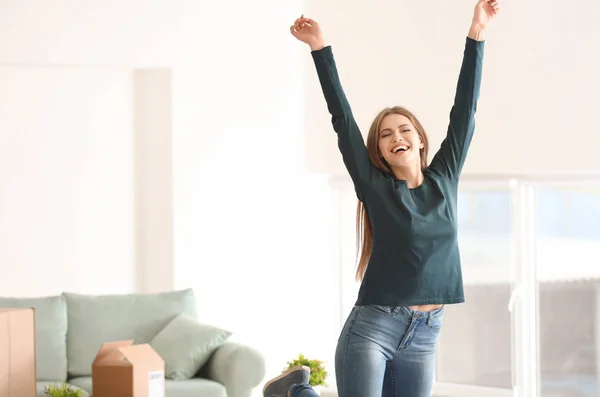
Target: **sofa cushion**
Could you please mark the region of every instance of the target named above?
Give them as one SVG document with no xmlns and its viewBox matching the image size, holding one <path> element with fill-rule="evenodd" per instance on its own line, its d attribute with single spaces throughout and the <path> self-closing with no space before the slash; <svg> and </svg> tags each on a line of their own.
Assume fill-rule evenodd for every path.
<svg viewBox="0 0 600 397">
<path fill-rule="evenodd" d="M 36 397 L 46 397 L 45 389 L 47 386 L 54 385 L 60 387 L 62 386 L 62 382 L 49 382 L 43 381 L 45 382 L 37 382 L 36 387 Z M 87 390 L 77 386 L 71 383 L 69 383 L 70 388 L 76 390 L 81 389 L 83 392 L 83 397 L 90 397 L 91 393 L 91 391 L 88 392 Z"/>
<path fill-rule="evenodd" d="M 167 325 L 156 336 L 150 343 L 152 347 L 163 359 L 165 363 L 165 375 L 168 379 L 181 380 L 192 378 L 208 360 L 214 351 L 225 343 L 231 334 L 231 332 L 210 325 L 202 324 L 186 314 L 179 314 Z"/>
<path fill-rule="evenodd" d="M 178 291 L 148 294 L 106 295 L 87 295 L 64 292 L 64 296 L 67 303 L 68 325 L 67 351 L 69 376 L 74 377 L 91 375 L 91 367 L 99 348 L 106 342 L 133 339 L 135 344 L 148 343 L 178 314 L 185 313 L 195 318 L 196 314 L 194 293 L 191 289 Z"/>
<path fill-rule="evenodd" d="M 228 397 L 224 386 L 214 381 L 206 379 L 197 378 L 193 379 L 179 381 L 167 380 L 165 385 L 166 391 L 166 397 Z M 86 391 L 91 395 L 92 391 L 92 377 L 79 377 L 68 380 L 70 383 Z"/>
<path fill-rule="evenodd" d="M 67 327 L 67 310 L 65 302 L 62 296 L 54 296 L 52 297 L 28 298 L 0 298 L 0 307 L 5 308 L 35 308 L 35 314 L 36 362 L 36 376 L 38 381 L 56 381 L 61 382 L 67 379 L 67 351 L 66 347 Z"/>
</svg>

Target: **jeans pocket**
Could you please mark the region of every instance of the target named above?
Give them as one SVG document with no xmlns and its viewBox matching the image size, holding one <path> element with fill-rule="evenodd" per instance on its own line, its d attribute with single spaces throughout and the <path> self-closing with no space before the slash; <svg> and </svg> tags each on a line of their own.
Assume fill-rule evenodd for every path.
<svg viewBox="0 0 600 397">
<path fill-rule="evenodd" d="M 394 307 L 386 305 L 374 305 L 370 304 L 372 305 L 365 305 L 365 307 L 369 310 L 378 314 L 381 314 L 390 317 L 395 315 Z"/>
</svg>

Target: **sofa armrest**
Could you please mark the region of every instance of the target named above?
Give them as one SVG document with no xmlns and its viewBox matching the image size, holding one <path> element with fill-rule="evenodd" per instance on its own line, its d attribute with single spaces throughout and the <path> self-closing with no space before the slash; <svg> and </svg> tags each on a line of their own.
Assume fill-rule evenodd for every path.
<svg viewBox="0 0 600 397">
<path fill-rule="evenodd" d="M 206 377 L 219 383 L 225 386 L 228 397 L 250 397 L 254 388 L 263 380 L 266 370 L 264 356 L 256 350 L 248 346 L 238 343 L 228 342 L 216 350 L 207 364 L 203 372 Z"/>
</svg>

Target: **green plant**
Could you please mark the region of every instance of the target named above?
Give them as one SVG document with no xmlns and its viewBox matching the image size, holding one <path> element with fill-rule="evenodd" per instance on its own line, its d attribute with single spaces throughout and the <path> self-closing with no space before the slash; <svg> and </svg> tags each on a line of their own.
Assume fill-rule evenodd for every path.
<svg viewBox="0 0 600 397">
<path fill-rule="evenodd" d="M 302 353 L 298 357 L 288 362 L 288 368 L 301 365 L 306 366 L 310 368 L 310 377 L 309 384 L 312 386 L 326 385 L 325 381 L 328 375 L 327 371 L 323 365 L 322 361 L 311 359 L 307 359 Z"/>
<path fill-rule="evenodd" d="M 64 382 L 60 386 L 52 385 L 46 386 L 44 390 L 46 397 L 83 397 L 83 391 L 79 389 L 72 389 L 68 383 Z"/>
</svg>

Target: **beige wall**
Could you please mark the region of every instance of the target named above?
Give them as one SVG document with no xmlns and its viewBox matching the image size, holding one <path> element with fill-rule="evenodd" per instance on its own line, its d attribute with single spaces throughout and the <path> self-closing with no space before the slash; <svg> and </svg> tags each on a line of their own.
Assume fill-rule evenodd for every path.
<svg viewBox="0 0 600 397">
<path fill-rule="evenodd" d="M 175 68 L 173 88 L 174 111 L 173 164 L 174 242 L 174 278 L 176 287 L 194 286 L 198 294 L 201 316 L 206 321 L 220 324 L 235 331 L 233 338 L 248 341 L 262 350 L 268 358 L 267 377 L 279 373 L 286 362 L 300 353 L 323 359 L 333 368 L 333 353 L 337 336 L 337 293 L 333 268 L 336 249 L 333 243 L 333 214 L 335 209 L 331 190 L 324 175 L 307 175 L 306 170 L 303 120 L 302 55 L 289 33 L 288 25 L 302 10 L 294 2 L 268 1 L 262 2 L 245 2 L 232 10 L 235 16 L 245 16 L 247 21 L 261 21 L 249 30 L 244 23 L 230 25 L 237 39 L 223 57 L 210 57 L 201 65 Z"/>
<path fill-rule="evenodd" d="M 338 322 L 334 271 L 333 198 L 326 176 L 306 174 L 302 56 L 289 34 L 288 25 L 301 11 L 301 3 L 276 1 L 211 3 L 184 1 L 148 3 L 144 1 L 71 3 L 27 1 L 12 3 L 0 1 L 0 64 L 11 66 L 17 74 L 29 68 L 46 71 L 64 68 L 66 74 L 55 82 L 64 88 L 47 93 L 43 88 L 57 78 L 50 74 L 26 89 L 13 85 L 14 74 L 1 76 L 0 112 L 42 116 L 48 103 L 61 112 L 49 122 L 31 120 L 25 150 L 36 153 L 44 149 L 34 139 L 49 134 L 57 152 L 52 158 L 48 153 L 40 164 L 32 154 L 21 160 L 29 169 L 19 188 L 2 201 L 2 214 L 12 212 L 9 218 L 1 217 L 0 234 L 10 237 L 11 246 L 0 245 L 1 266 L 26 263 L 26 270 L 11 273 L 0 286 L 3 295 L 43 295 L 68 289 L 94 293 L 148 291 L 192 287 L 197 293 L 202 321 L 233 330 L 235 339 L 252 344 L 267 356 L 268 376 L 278 373 L 286 361 L 300 353 L 332 362 Z M 48 168 L 63 184 L 59 190 L 49 187 L 37 196 L 61 207 L 61 213 L 52 213 L 51 208 L 32 209 L 27 198 Z M 16 152 L 22 143 L 11 114 L 0 123 L 3 139 L 11 139 L 0 154 Z M 24 231 L 13 234 L 23 224 L 44 216 L 44 227 L 33 241 Z M 64 223 L 78 217 L 78 207 L 85 207 L 84 231 L 72 242 L 73 227 Z M 74 107 L 101 109 L 103 118 L 90 125 L 85 115 L 70 115 Z M 40 252 L 32 256 L 25 243 L 38 250 L 47 240 L 56 247 L 55 259 Z M 87 178 L 87 159 L 79 152 L 93 150 L 95 184 Z M 111 85 L 102 71 L 120 70 L 127 77 Z M 7 179 L 17 160 L 15 156 L 5 159 L 0 176 Z M 319 327 L 319 333 L 307 333 L 303 326 L 294 326 L 300 317 Z M 105 90 L 124 91 L 119 98 L 102 94 Z M 98 193 L 79 196 L 73 193 L 77 188 Z M 30 274 L 45 276 L 41 281 L 30 283 Z M 76 156 L 67 166 L 58 159 Z M 121 206 L 118 210 L 108 204 L 118 200 Z M 79 255 L 70 258 L 74 246 Z M 71 117 L 81 122 L 70 126 Z M 262 21 L 250 27 L 247 21 Z M 63 178 L 73 172 L 76 179 Z M 73 78 L 83 72 L 85 79 Z"/>
<path fill-rule="evenodd" d="M 130 70 L 114 68 L 25 67 L 0 67 L 0 261 L 3 275 L 0 279 L 1 294 L 18 296 L 55 294 L 65 290 L 91 292 L 115 292 L 132 291 L 135 287 L 133 216 L 133 149 L 131 108 L 132 104 L 132 75 Z"/>
<path fill-rule="evenodd" d="M 477 119 L 477 130 L 465 168 L 465 174 L 541 173 L 569 171 L 600 171 L 600 157 L 596 154 L 600 143 L 600 120 L 596 117 L 600 82 L 597 71 L 600 65 L 600 53 L 596 50 L 600 37 L 600 28 L 594 21 L 600 10 L 599 3 L 554 0 L 550 1 L 533 0 L 524 2 L 506 1 L 502 3 L 503 11 L 487 36 L 483 83 Z M 433 152 L 437 149 L 445 133 L 461 61 L 465 38 L 475 2 L 430 1 L 426 2 L 394 2 L 386 1 L 356 2 L 352 8 L 342 0 L 308 1 L 306 13 L 321 22 L 328 41 L 333 46 L 343 84 L 357 119 L 365 135 L 372 119 L 382 107 L 398 104 L 408 107 L 422 120 L 431 137 Z M 310 57 L 306 51 L 307 79 L 306 115 L 308 151 L 307 158 L 311 170 L 342 175 L 346 173 L 337 150 L 335 138 Z"/>
<path fill-rule="evenodd" d="M 136 290 L 140 292 L 157 292 L 173 289 L 173 162 L 172 153 L 173 126 L 172 69 L 139 69 L 134 72 L 133 86 L 134 90 L 133 112 L 134 124 L 133 132 L 135 147 L 133 155 L 133 164 L 135 176 L 135 198 L 134 202 L 136 243 Z"/>
<path fill-rule="evenodd" d="M 176 63 L 183 63 L 202 58 L 202 50 L 211 50 L 215 54 L 225 49 L 221 44 L 230 37 L 232 29 L 227 25 L 219 22 L 235 16 L 235 6 L 225 2 L 213 3 L 191 0 L 146 1 L 140 0 L 113 1 L 95 0 L 79 1 L 75 0 L 0 0 L 0 63 L 25 64 L 115 65 L 134 67 L 169 67 Z"/>
</svg>

